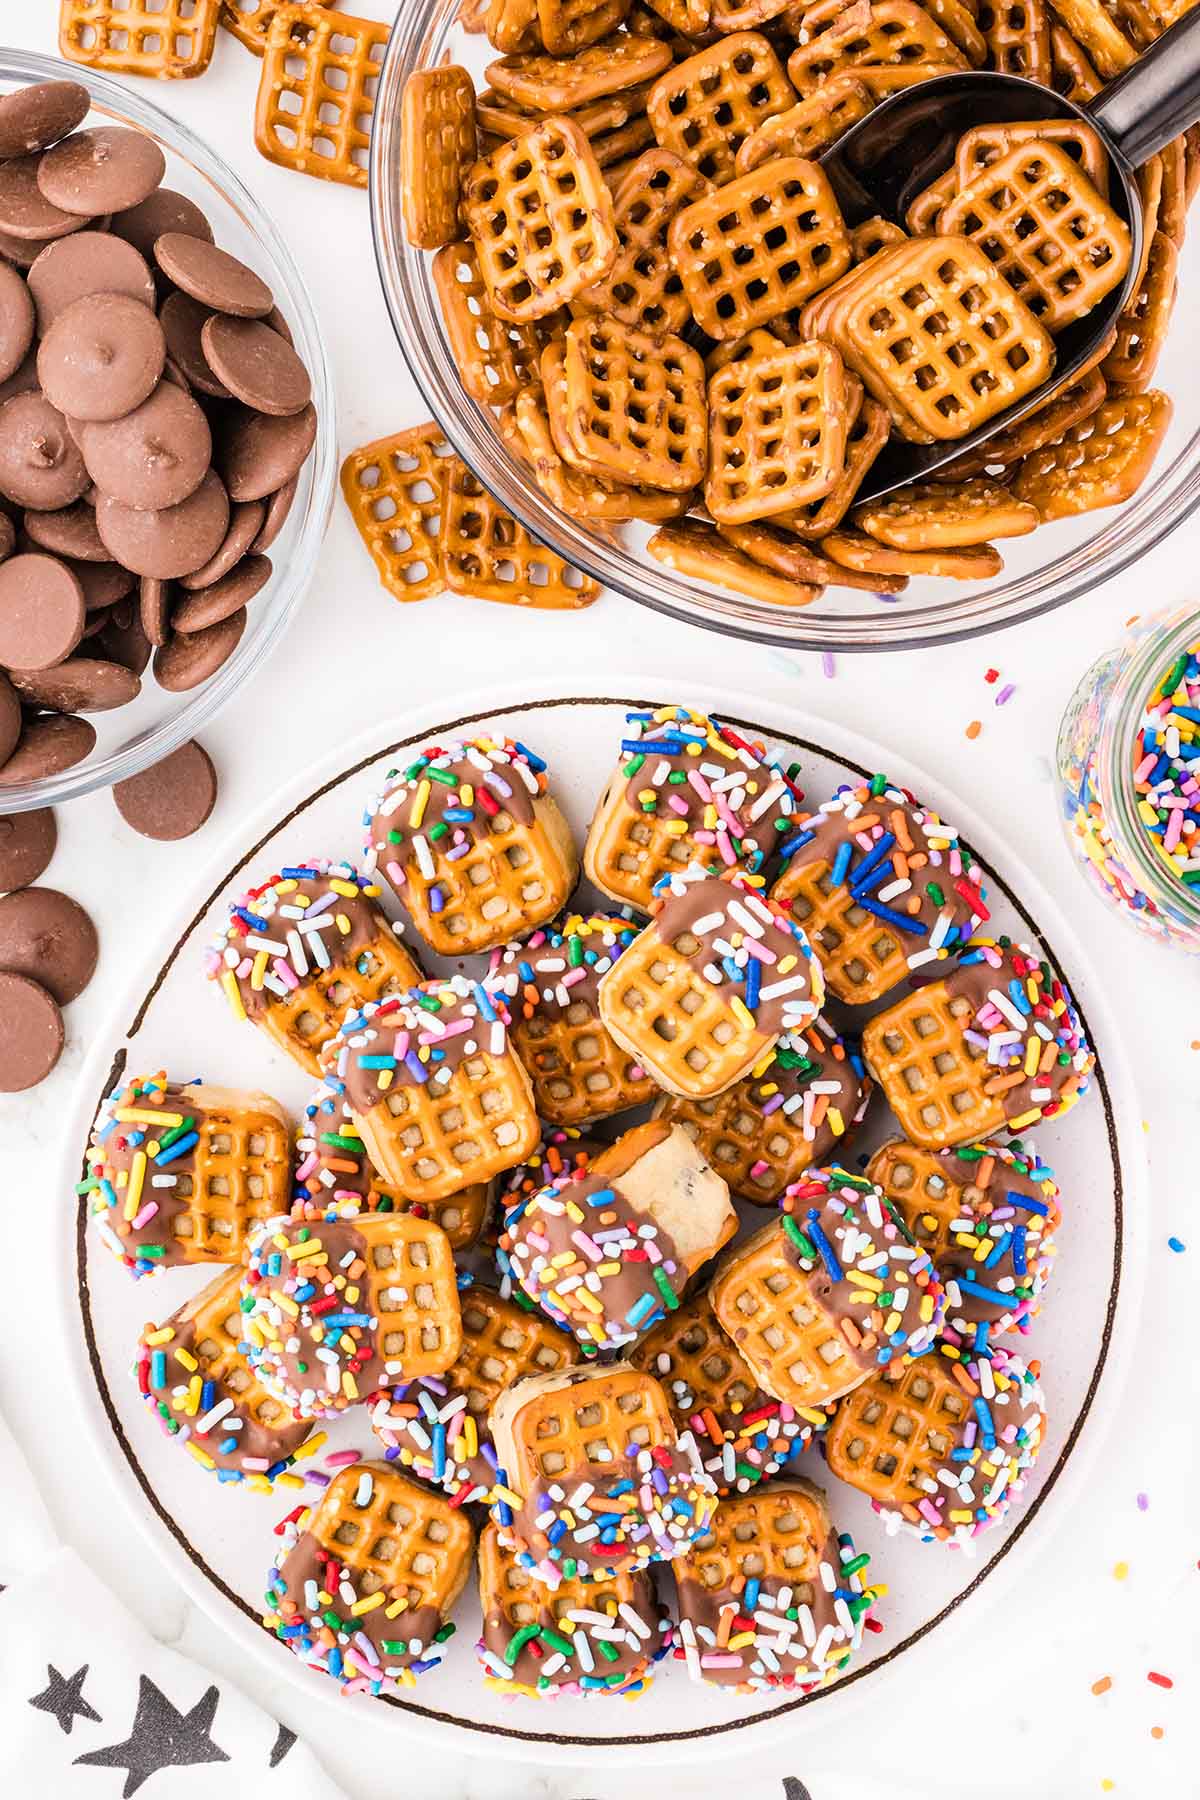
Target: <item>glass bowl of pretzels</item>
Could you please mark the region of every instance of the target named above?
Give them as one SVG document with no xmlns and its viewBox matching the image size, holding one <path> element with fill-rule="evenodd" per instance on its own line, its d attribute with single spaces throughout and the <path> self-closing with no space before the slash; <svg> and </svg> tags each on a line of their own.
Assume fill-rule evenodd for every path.
<svg viewBox="0 0 1200 1800">
<path fill-rule="evenodd" d="M 271 221 L 219 154 L 131 86 L 53 58 L 7 50 L 0 54 L 0 324 L 0 611 L 6 622 L 0 652 L 0 811 L 20 811 L 60 803 L 135 775 L 193 737 L 258 668 L 283 634 L 311 582 L 331 507 L 336 470 L 336 424 L 331 373 L 304 280 Z M 37 635 L 16 623 L 37 615 Z"/>
<path fill-rule="evenodd" d="M 946 171 L 912 191 L 901 218 L 848 222 L 818 162 L 824 150 L 898 88 L 971 67 L 1018 73 L 1085 105 L 1183 11 L 1177 1 L 1025 0 L 1016 8 L 985 0 L 752 0 L 428 0 L 400 10 L 381 75 L 371 152 L 372 223 L 382 284 L 399 344 L 449 450 L 442 480 L 488 491 L 439 534 L 439 556 L 483 569 L 539 544 L 585 577 L 685 622 L 760 641 L 823 651 L 917 647 L 1011 625 L 1089 592 L 1163 539 L 1200 501 L 1200 405 L 1187 374 L 1185 333 L 1168 336 L 1173 303 L 1194 254 L 1185 242 L 1186 210 L 1200 178 L 1200 138 L 1193 129 L 1137 171 L 1144 225 L 1142 259 L 1108 200 L 1108 160 L 1092 129 L 1039 118 L 967 131 Z M 1055 339 L 1123 280 L 1132 293 L 1103 356 L 1025 417 L 1018 402 L 1055 368 Z M 887 447 L 963 437 L 1012 407 L 1015 423 L 924 481 L 871 501 L 860 488 Z"/>
</svg>

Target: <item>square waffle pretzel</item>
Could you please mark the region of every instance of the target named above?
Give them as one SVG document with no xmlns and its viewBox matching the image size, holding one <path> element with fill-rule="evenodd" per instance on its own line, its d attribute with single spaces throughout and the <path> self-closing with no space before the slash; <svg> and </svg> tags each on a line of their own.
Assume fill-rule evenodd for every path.
<svg viewBox="0 0 1200 1800">
<path fill-rule="evenodd" d="M 349 1576 L 349 1586 L 359 1602 L 381 1591 L 388 1597 L 386 1603 L 370 1610 L 393 1623 L 384 1635 L 405 1637 L 405 1620 L 415 1615 L 434 1616 L 438 1624 L 447 1619 L 471 1571 L 474 1531 L 467 1517 L 440 1496 L 416 1484 L 388 1464 L 371 1462 L 340 1469 L 316 1504 L 307 1525 L 307 1532 Z M 346 1604 L 337 1593 L 331 1597 L 335 1607 Z"/>
<path fill-rule="evenodd" d="M 903 435 L 915 441 L 961 438 L 1038 386 L 1052 370 L 1054 351 L 1050 336 L 977 245 L 957 236 L 916 239 L 884 253 L 865 287 L 856 289 L 829 329 L 845 359 L 880 401 L 889 405 Z"/>
<path fill-rule="evenodd" d="M 303 4 L 310 10 L 335 4 L 335 0 L 220 0 L 220 25 L 258 58 L 263 55 L 272 20 L 282 3 Z"/>
<path fill-rule="evenodd" d="M 805 507 L 776 516 L 773 523 L 807 540 L 821 540 L 840 524 L 851 506 L 869 470 L 887 442 L 890 432 L 890 414 L 880 402 L 868 395 L 864 399 L 856 417 L 848 428 L 845 459 L 837 480 L 824 498 Z"/>
<path fill-rule="evenodd" d="M 340 12 L 313 11 L 308 5 L 280 5 L 271 22 L 262 63 L 254 124 L 254 144 L 268 161 L 300 173 L 365 189 L 368 184 L 368 151 L 375 92 L 388 38 L 388 26 Z"/>
<path fill-rule="evenodd" d="M 936 1355 L 928 1355 L 905 1367 L 891 1366 L 845 1397 L 836 1410 L 823 1444 L 831 1472 L 883 1506 L 904 1507 L 920 1501 L 929 1490 L 933 1470 L 947 1459 L 971 1413 L 971 1397 L 953 1376 L 953 1366 Z"/>
<path fill-rule="evenodd" d="M 765 120 L 794 106 L 796 96 L 769 41 L 756 32 L 740 32 L 725 37 L 681 62 L 658 79 L 647 100 L 647 113 L 661 148 L 670 150 L 717 185 L 730 181 L 736 173 L 735 155 L 743 141 Z"/>
<path fill-rule="evenodd" d="M 510 514 L 504 511 L 457 456 L 451 462 L 437 543 L 446 586 L 452 592 L 482 600 L 547 610 L 579 609 L 592 603 L 601 592 L 598 583 L 578 571 L 553 552 L 540 545 Z"/>
<path fill-rule="evenodd" d="M 974 1015 L 975 1005 L 966 995 L 949 993 L 943 981 L 931 983 L 898 1001 L 864 1028 L 863 1051 L 869 1068 L 882 1087 L 905 1136 L 916 1145 L 932 1148 L 979 1141 L 1004 1127 L 1006 1116 L 1003 1094 L 989 1097 L 983 1089 L 994 1072 L 987 1060 L 987 1044 L 970 1044 L 965 1035 Z"/>
<path fill-rule="evenodd" d="M 571 56 L 604 40 L 620 25 L 629 9 L 630 0 L 537 0 L 537 19 L 543 45 L 552 56 Z"/>
<path fill-rule="evenodd" d="M 568 1385 L 538 1386 L 531 1382 L 527 1397 L 522 1383 L 513 1390 L 505 1406 L 514 1460 L 503 1465 L 510 1484 L 519 1494 L 528 1495 L 594 1466 L 601 1476 L 610 1465 L 623 1463 L 631 1443 L 639 1448 L 674 1447 L 678 1435 L 660 1383 L 625 1363 L 596 1370 L 595 1377 Z M 498 1437 L 497 1446 L 503 1464 L 504 1447 Z"/>
<path fill-rule="evenodd" d="M 395 433 L 350 453 L 341 467 L 342 496 L 385 587 L 399 601 L 419 601 L 445 590 L 438 540 L 451 452 L 440 427 L 431 422 Z"/>
<path fill-rule="evenodd" d="M 805 1482 L 784 1480 L 754 1492 L 725 1498 L 692 1548 L 680 1573 L 703 1590 L 739 1594 L 747 1582 L 785 1582 L 794 1591 L 793 1605 L 812 1604 L 815 1584 L 820 1582 L 820 1563 L 830 1535 L 829 1516 L 819 1491 Z"/>
<path fill-rule="evenodd" d="M 482 1048 L 464 1057 L 448 1081 L 431 1094 L 429 1085 L 399 1083 L 390 1087 L 368 1114 L 354 1114 L 371 1158 L 382 1174 L 413 1202 L 433 1203 L 468 1186 L 488 1181 L 528 1156 L 538 1142 L 538 1129 L 529 1080 L 516 1057 L 507 1051 L 496 1056 Z"/>
<path fill-rule="evenodd" d="M 1172 418 L 1173 404 L 1168 395 L 1152 388 L 1143 393 L 1110 397 L 1086 418 L 1069 429 L 1058 443 L 1036 450 L 1019 464 L 1012 489 L 1016 497 L 1036 505 L 1045 522 L 1120 503 L 1136 492 L 1149 473 Z"/>
<path fill-rule="evenodd" d="M 556 417 L 562 418 L 565 411 L 565 386 L 562 376 L 562 342 L 547 344 L 540 363 L 545 388 L 529 387 L 518 396 L 514 411 L 519 442 L 518 453 L 529 464 L 542 491 L 565 514 L 602 520 L 619 521 L 640 518 L 650 521 L 681 516 L 690 504 L 691 494 L 674 495 L 602 480 L 572 466 L 560 454 L 553 433 L 546 395 L 554 391 Z"/>
<path fill-rule="evenodd" d="M 183 1263 L 241 1263 L 252 1227 L 287 1210 L 290 1201 L 291 1129 L 281 1109 L 267 1096 L 209 1084 L 157 1084 L 132 1096 L 127 1088 L 103 1103 L 92 1144 L 87 1153 L 88 1177 L 85 1186 L 111 1249 L 142 1272 Z M 135 1224 L 149 1203 L 155 1208 L 152 1218 Z M 100 1125 L 111 1117 L 115 1129 L 100 1136 Z"/>
<path fill-rule="evenodd" d="M 672 152 L 656 147 L 643 152 L 620 183 L 614 195 L 614 218 L 620 247 L 608 275 L 572 301 L 572 311 L 601 313 L 627 326 L 654 333 L 678 334 L 690 322 L 690 307 L 667 247 L 668 225 L 682 207 L 711 190 L 707 180 Z"/>
<path fill-rule="evenodd" d="M 736 339 L 788 310 L 837 279 L 851 264 L 850 240 L 830 184 L 818 165 L 801 157 L 779 157 L 734 180 L 677 213 L 668 231 L 671 254 L 697 324 L 716 340 Z"/>
<path fill-rule="evenodd" d="M 487 66 L 486 77 L 492 87 L 535 113 L 561 115 L 604 97 L 653 79 L 671 64 L 670 48 L 652 39 L 621 35 L 579 51 L 568 59 L 553 55 L 535 53 L 504 58 Z"/>
<path fill-rule="evenodd" d="M 432 270 L 451 350 L 466 392 L 481 405 L 504 405 L 538 381 L 538 365 L 542 347 L 537 326 L 499 318 L 492 307 L 473 243 L 465 242 L 446 245 L 434 258 Z"/>
<path fill-rule="evenodd" d="M 371 1334 L 378 1357 L 403 1369 L 394 1379 L 406 1381 L 426 1375 L 441 1375 L 461 1354 L 460 1302 L 454 1258 L 447 1237 L 438 1225 L 413 1213 L 361 1214 L 346 1226 L 362 1240 L 365 1272 L 356 1279 L 363 1295 L 356 1308 L 372 1316 Z M 312 1226 L 312 1241 L 320 1238 L 323 1226 Z"/>
<path fill-rule="evenodd" d="M 491 151 L 468 172 L 464 185 L 464 214 L 477 251 L 480 271 L 497 315 L 523 323 L 546 316 L 606 275 L 618 250 L 611 195 L 586 137 L 570 120 L 548 118 Z"/>
<path fill-rule="evenodd" d="M 987 45 L 990 66 L 998 71 L 1021 76 L 1050 88 L 1053 84 L 1049 10 L 1045 0 L 981 0 L 976 20 Z"/>
<path fill-rule="evenodd" d="M 567 330 L 563 355 L 564 409 L 558 420 L 565 458 L 592 476 L 677 492 L 689 492 L 703 479 L 707 460 L 707 424 L 704 399 L 704 368 L 700 354 L 679 338 L 655 336 L 596 315 L 575 319 Z"/>
<path fill-rule="evenodd" d="M 791 347 L 780 344 L 720 369 L 709 382 L 709 468 L 704 490 L 708 511 L 717 522 L 737 523 L 762 518 L 825 498 L 838 480 L 845 462 L 849 399 L 841 356 L 830 345 L 814 342 Z"/>
<path fill-rule="evenodd" d="M 984 168 L 944 206 L 938 225 L 944 234 L 962 235 L 977 243 L 1042 324 L 1051 332 L 1087 314 L 1122 280 L 1131 258 L 1130 231 L 1061 146 L 1045 139 L 1016 145 Z"/>
<path fill-rule="evenodd" d="M 1035 141 L 1052 142 L 1062 149 L 1078 163 L 1095 189 L 1106 199 L 1108 195 L 1108 172 L 1107 155 L 1094 128 L 1076 119 L 1022 121 L 973 127 L 959 139 L 954 166 L 958 192 L 983 170 L 1015 147 Z"/>
<path fill-rule="evenodd" d="M 808 862 L 802 849 L 791 859 L 772 890 L 772 898 L 787 907 L 817 949 L 831 989 L 847 1003 L 862 1004 L 882 997 L 908 977 L 910 943 L 884 920 L 859 905 L 846 881 L 835 887 L 832 882 L 832 866 L 827 857 Z"/>
<path fill-rule="evenodd" d="M 461 234 L 461 199 L 463 174 L 477 159 L 478 147 L 474 86 L 468 73 L 457 65 L 443 64 L 433 69 L 413 71 L 404 85 L 401 114 L 402 206 L 408 242 L 421 249 L 434 249 L 453 243 Z"/>
<path fill-rule="evenodd" d="M 86 67 L 123 74 L 163 79 L 190 78 L 203 74 L 211 62 L 220 14 L 220 0 L 59 0 L 59 51 L 66 60 Z"/>
<path fill-rule="evenodd" d="M 813 1278 L 795 1266 L 784 1253 L 784 1221 L 777 1220 L 760 1229 L 722 1258 L 710 1288 L 710 1299 L 716 1319 L 742 1355 L 760 1386 L 780 1399 L 800 1407 L 817 1407 L 849 1391 L 865 1378 L 861 1354 L 856 1354 L 827 1310 L 813 1301 Z"/>
<path fill-rule="evenodd" d="M 139 1352 L 137 1373 L 142 1392 L 162 1418 L 187 1432 L 186 1442 L 202 1467 L 237 1470 L 255 1485 L 268 1486 L 267 1472 L 244 1469 L 244 1458 L 276 1462 L 290 1457 L 313 1431 L 313 1421 L 297 1419 L 283 1402 L 261 1383 L 242 1350 L 241 1282 L 244 1274 L 240 1265 L 219 1274 L 157 1328 L 147 1326 Z M 226 1421 L 231 1408 L 225 1407 L 220 1418 L 210 1421 L 206 1415 L 229 1399 L 243 1424 L 235 1433 Z M 154 1385 L 154 1351 L 164 1351 L 165 1378 L 161 1385 Z"/>
<path fill-rule="evenodd" d="M 705 953 L 700 940 L 687 931 L 671 942 L 664 942 L 653 921 L 625 951 L 599 987 L 601 1018 L 611 1035 L 635 1057 L 665 1091 L 691 1097 L 719 1093 L 741 1077 L 771 1039 L 754 1025 L 740 1022 L 716 987 L 704 977 L 696 963 Z"/>
<path fill-rule="evenodd" d="M 873 0 L 866 15 L 860 7 L 812 8 L 805 16 L 806 31 L 812 32 L 814 16 L 824 25 L 790 55 L 787 67 L 788 77 L 803 96 L 816 91 L 831 75 L 868 69 L 906 68 L 937 65 L 947 70 L 968 68 L 968 59 L 928 12 L 910 0 Z"/>
</svg>

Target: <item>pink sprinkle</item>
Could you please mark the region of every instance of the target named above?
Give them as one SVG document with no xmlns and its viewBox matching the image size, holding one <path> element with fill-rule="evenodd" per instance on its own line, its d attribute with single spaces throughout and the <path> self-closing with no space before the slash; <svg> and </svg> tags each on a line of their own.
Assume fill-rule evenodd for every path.
<svg viewBox="0 0 1200 1800">
<path fill-rule="evenodd" d="M 565 973 L 561 979 L 561 985 L 565 988 L 569 988 L 586 979 L 590 971 L 587 967 L 581 966 Z"/>
<path fill-rule="evenodd" d="M 671 810 L 680 815 L 686 816 L 688 812 L 688 805 L 685 799 L 679 796 L 672 795 L 668 797 L 668 805 Z"/>
<path fill-rule="evenodd" d="M 717 833 L 717 843 L 722 859 L 727 866 L 734 866 L 737 860 L 726 830 L 723 826 Z"/>
<path fill-rule="evenodd" d="M 138 1230 L 157 1214 L 159 1210 L 158 1201 L 150 1200 L 142 1207 L 131 1222 L 134 1229 Z"/>
<path fill-rule="evenodd" d="M 294 990 L 300 986 L 299 979 L 289 963 L 284 958 L 276 958 L 272 966 L 272 972 L 282 981 L 284 985 Z"/>
<path fill-rule="evenodd" d="M 765 1160 L 759 1158 L 751 1167 L 749 1172 L 752 1177 L 756 1178 L 765 1173 L 771 1165 Z"/>
<path fill-rule="evenodd" d="M 831 652 L 827 651 L 822 653 L 822 672 L 825 677 L 829 679 L 835 678 L 835 667 L 834 658 Z"/>
<path fill-rule="evenodd" d="M 361 1458 L 361 1453 L 354 1448 L 330 1453 L 322 1459 L 328 1468 L 340 1468 L 358 1462 Z"/>
<path fill-rule="evenodd" d="M 297 1168 L 295 1173 L 296 1179 L 302 1181 L 306 1179 L 308 1175 L 314 1171 L 318 1163 L 316 1153 L 310 1153 Z"/>
<path fill-rule="evenodd" d="M 928 1522 L 939 1527 L 942 1523 L 941 1515 L 930 1499 L 924 1498 L 919 1504 L 917 1509 Z"/>
<path fill-rule="evenodd" d="M 1136 1497 L 1136 1503 L 1139 1511 L 1146 1511 L 1149 1507 L 1149 1498 L 1147 1494 L 1143 1492 L 1139 1492 Z"/>
<path fill-rule="evenodd" d="M 385 865 L 385 871 L 394 887 L 402 887 L 405 883 L 405 871 L 397 861 L 393 859 Z"/>
<path fill-rule="evenodd" d="M 998 707 L 1005 705 L 1015 691 L 1015 684 L 1008 683 L 997 693 L 994 704 Z"/>
</svg>

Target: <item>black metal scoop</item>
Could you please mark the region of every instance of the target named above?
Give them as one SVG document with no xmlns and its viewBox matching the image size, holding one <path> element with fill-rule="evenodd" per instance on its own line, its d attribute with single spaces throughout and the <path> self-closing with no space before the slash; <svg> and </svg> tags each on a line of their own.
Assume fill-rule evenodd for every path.
<svg viewBox="0 0 1200 1800">
<path fill-rule="evenodd" d="M 1055 335 L 1056 361 L 1051 377 L 1028 396 L 966 437 L 925 446 L 892 437 L 870 471 L 856 498 L 875 498 L 924 477 L 1042 405 L 1088 363 L 1132 295 L 1142 247 L 1142 211 L 1134 169 L 1200 118 L 1200 7 L 1182 17 L 1086 108 L 1026 78 L 990 72 L 954 72 L 895 93 L 847 132 L 819 158 L 850 226 L 878 215 L 902 224 L 910 201 L 952 163 L 959 138 L 974 125 L 1061 118 L 1082 120 L 1096 129 L 1110 161 L 1110 204 L 1131 230 L 1132 254 L 1127 277 L 1096 308 Z"/>
</svg>

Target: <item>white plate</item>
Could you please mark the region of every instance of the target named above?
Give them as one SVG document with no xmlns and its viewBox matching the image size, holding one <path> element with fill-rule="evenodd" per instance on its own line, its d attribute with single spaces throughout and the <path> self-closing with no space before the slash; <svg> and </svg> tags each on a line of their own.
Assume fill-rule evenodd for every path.
<svg viewBox="0 0 1200 1800">
<path fill-rule="evenodd" d="M 645 1764 L 729 1752 L 797 1724 L 794 1714 L 819 1706 L 823 1720 L 901 1679 L 921 1686 L 946 1665 L 947 1640 L 962 1627 L 1004 1636 L 1016 1616 L 995 1601 L 1017 1594 L 1021 1629 L 1033 1628 L 1041 1589 L 1028 1581 L 1030 1561 L 1068 1517 L 1113 1417 L 1115 1393 L 1140 1289 L 1142 1252 L 1141 1145 L 1129 1076 L 1103 1002 L 1103 987 L 1016 845 L 1005 846 L 961 801 L 888 750 L 727 691 L 686 696 L 795 755 L 808 796 L 820 801 L 846 776 L 884 768 L 956 822 L 987 871 L 996 929 L 1043 945 L 1075 992 L 1099 1057 L 1093 1093 L 1067 1119 L 1036 1134 L 1039 1150 L 1055 1169 L 1065 1198 L 1059 1262 L 1047 1309 L 1026 1344 L 1041 1359 L 1050 1412 L 1047 1442 L 1023 1509 L 980 1541 L 974 1556 L 905 1538 L 888 1539 L 864 1498 L 831 1478 L 816 1451 L 797 1465 L 828 1488 L 835 1522 L 872 1554 L 871 1578 L 889 1584 L 879 1613 L 884 1625 L 845 1680 L 817 1695 L 741 1699 L 689 1684 L 681 1664 L 663 1663 L 651 1690 L 633 1708 L 569 1699 L 541 1703 L 499 1696 L 482 1686 L 474 1656 L 479 1610 L 472 1591 L 461 1600 L 448 1659 L 403 1698 L 387 1701 L 398 1722 L 475 1752 L 582 1759 L 595 1748 Z M 73 1184 L 92 1112 L 118 1065 L 267 1089 L 298 1113 L 312 1084 L 259 1033 L 231 1021 L 223 996 L 200 975 L 201 953 L 232 895 L 281 866 L 315 854 L 355 857 L 361 848 L 360 815 L 379 774 L 413 747 L 482 726 L 518 737 L 550 760 L 553 785 L 581 842 L 593 802 L 616 756 L 625 711 L 645 699 L 530 697 L 531 683 L 518 704 L 463 700 L 459 716 L 372 734 L 356 757 L 344 750 L 314 772 L 217 858 L 192 918 L 172 924 L 131 977 L 110 1031 L 100 1035 L 78 1086 L 63 1176 Z M 293 1490 L 270 1498 L 220 1486 L 159 1432 L 128 1373 L 138 1332 L 148 1316 L 163 1318 L 209 1278 L 204 1268 L 169 1270 L 151 1282 L 133 1283 L 85 1227 L 79 1203 L 74 1268 L 64 1285 L 73 1361 L 98 1449 L 147 1535 L 192 1598 L 309 1699 L 349 1707 L 332 1682 L 307 1670 L 257 1622 L 275 1522 L 300 1498 Z M 373 1446 L 360 1413 L 331 1424 L 329 1450 Z M 886 1136 L 888 1113 L 877 1095 L 855 1154 Z"/>
</svg>

